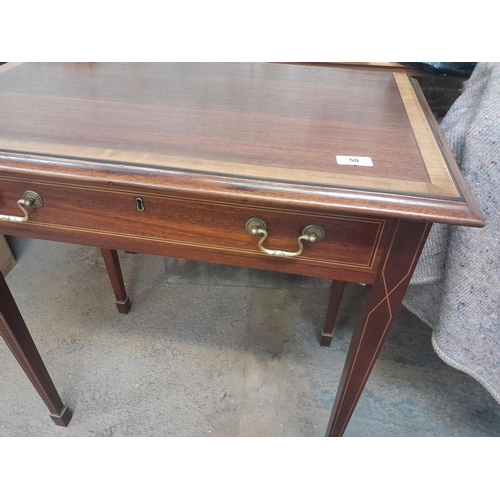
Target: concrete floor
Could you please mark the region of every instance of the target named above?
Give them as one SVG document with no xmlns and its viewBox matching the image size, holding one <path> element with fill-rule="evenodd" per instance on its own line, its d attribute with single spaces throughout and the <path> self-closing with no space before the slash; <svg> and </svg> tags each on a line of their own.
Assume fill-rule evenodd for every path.
<svg viewBox="0 0 500 500">
<path fill-rule="evenodd" d="M 54 426 L 46 408 L 4 343 L 0 340 L 0 436 L 324 436 L 363 287 L 349 284 L 339 315 L 337 335 L 329 349 L 318 346 L 317 336 L 323 325 L 329 283 L 325 281 L 283 277 L 210 266 L 179 265 L 178 261 L 152 256 L 120 253 L 125 281 L 134 306 L 128 316 L 118 314 L 104 265 L 97 249 L 40 241 L 11 239 L 19 263 L 6 279 L 63 400 L 75 413 L 68 429 Z M 346 436 L 500 436 L 500 407 L 475 380 L 443 363 L 432 350 L 430 328 L 404 309 L 394 324 L 346 432 Z"/>
</svg>

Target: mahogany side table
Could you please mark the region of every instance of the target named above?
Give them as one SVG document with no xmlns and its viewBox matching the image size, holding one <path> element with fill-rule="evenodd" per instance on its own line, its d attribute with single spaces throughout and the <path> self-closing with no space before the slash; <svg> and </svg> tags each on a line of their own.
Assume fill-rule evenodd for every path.
<svg viewBox="0 0 500 500">
<path fill-rule="evenodd" d="M 268 64 L 182 63 L 53 63 L 7 64 L 0 66 L 0 232 L 4 234 L 233 265 L 332 279 L 332 293 L 320 344 L 329 345 L 345 281 L 367 284 L 326 435 L 342 436 L 401 302 L 433 222 L 481 227 L 485 224 L 415 80 L 403 73 Z M 0 333 L 45 402 L 56 424 L 67 426 L 72 413 L 62 402 L 4 280 L 0 275 Z"/>
</svg>

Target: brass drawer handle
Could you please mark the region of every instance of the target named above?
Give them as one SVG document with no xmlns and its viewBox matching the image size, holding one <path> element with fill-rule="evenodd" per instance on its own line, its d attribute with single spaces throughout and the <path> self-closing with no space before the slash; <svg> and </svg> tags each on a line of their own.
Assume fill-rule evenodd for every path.
<svg viewBox="0 0 500 500">
<path fill-rule="evenodd" d="M 15 222 L 25 222 L 29 219 L 29 214 L 26 208 L 33 207 L 40 208 L 43 204 L 43 200 L 36 192 L 30 191 L 26 191 L 24 194 L 24 198 L 20 199 L 17 203 L 19 207 L 24 214 L 24 216 L 18 216 L 0 215 L 0 221 Z"/>
<path fill-rule="evenodd" d="M 262 236 L 258 243 L 258 248 L 265 254 L 278 257 L 298 257 L 303 251 L 303 245 L 302 241 L 307 241 L 313 243 L 323 240 L 324 232 L 320 226 L 312 225 L 307 226 L 303 231 L 301 236 L 298 237 L 299 250 L 295 252 L 290 252 L 278 250 L 271 250 L 264 248 L 263 244 L 268 235 L 266 228 L 266 224 L 261 220 L 256 218 L 252 218 L 246 222 L 246 228 L 249 233 L 253 235 L 260 235 Z"/>
</svg>

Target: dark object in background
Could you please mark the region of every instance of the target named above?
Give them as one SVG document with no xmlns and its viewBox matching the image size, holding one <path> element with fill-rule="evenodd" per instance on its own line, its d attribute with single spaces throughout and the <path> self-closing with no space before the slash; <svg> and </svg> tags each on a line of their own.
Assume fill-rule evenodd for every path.
<svg viewBox="0 0 500 500">
<path fill-rule="evenodd" d="M 471 75 L 477 63 L 478 62 L 402 62 L 403 65 L 428 73 L 438 76 L 461 76 L 467 78 Z"/>
<path fill-rule="evenodd" d="M 415 69 L 421 72 L 422 76 L 415 77 L 418 81 L 433 113 L 438 122 L 444 117 L 452 105 L 462 92 L 463 84 L 471 75 L 477 63 L 473 62 L 414 62 L 412 63 L 399 63 L 405 66 Z"/>
</svg>

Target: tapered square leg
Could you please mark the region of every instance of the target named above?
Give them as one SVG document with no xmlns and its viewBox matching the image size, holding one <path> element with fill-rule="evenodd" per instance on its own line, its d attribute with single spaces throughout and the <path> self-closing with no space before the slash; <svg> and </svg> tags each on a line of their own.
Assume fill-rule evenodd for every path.
<svg viewBox="0 0 500 500">
<path fill-rule="evenodd" d="M 116 250 L 100 248 L 116 299 L 116 304 L 118 311 L 122 314 L 127 314 L 131 308 L 131 302 L 127 294 L 124 283 L 120 264 L 118 254 Z"/>
<path fill-rule="evenodd" d="M 374 284 L 366 287 L 364 300 L 356 323 L 333 408 L 326 435 L 332 437 L 342 436 L 345 430 L 381 349 L 385 338 L 400 307 L 407 288 L 430 229 L 431 223 L 399 220 L 392 231 L 390 244 L 384 254 Z"/>
<path fill-rule="evenodd" d="M 320 345 L 326 347 L 330 346 L 333 336 L 333 331 L 343 294 L 346 286 L 346 282 L 342 281 L 333 280 L 331 285 L 330 296 L 324 328 L 320 338 Z"/>
<path fill-rule="evenodd" d="M 71 412 L 62 402 L 37 349 L 2 274 L 0 272 L 0 334 L 50 411 L 50 416 L 57 425 L 67 426 L 72 416 Z"/>
</svg>

